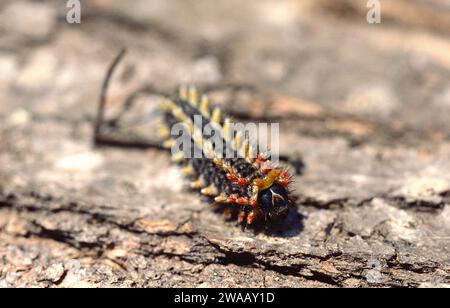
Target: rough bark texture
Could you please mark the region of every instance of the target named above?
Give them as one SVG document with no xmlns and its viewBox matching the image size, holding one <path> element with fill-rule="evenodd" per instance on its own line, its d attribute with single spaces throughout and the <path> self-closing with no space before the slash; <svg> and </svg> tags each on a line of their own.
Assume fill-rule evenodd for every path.
<svg viewBox="0 0 450 308">
<path fill-rule="evenodd" d="M 449 5 L 442 1 L 383 1 L 381 25 L 367 25 L 365 1 L 147 1 L 95 0 L 82 3 L 82 25 L 65 23 L 65 1 L 0 1 L 0 286 L 81 287 L 123 286 L 166 287 L 272 287 L 449 286 L 450 282 L 450 74 Z M 212 211 L 207 204 L 184 188 L 184 181 L 166 153 L 158 150 L 93 149 L 91 142 L 92 128 L 100 88 L 107 66 L 122 45 L 131 51 L 110 86 L 109 104 L 118 104 L 144 82 L 164 92 L 187 80 L 205 87 L 219 86 L 211 95 L 230 112 L 248 120 L 265 120 L 281 122 L 281 151 L 291 155 L 300 153 L 306 166 L 302 175 L 297 177 L 298 212 L 293 211 L 284 225 L 270 234 L 242 230 Z M 230 91 L 229 83 L 249 86 Z"/>
</svg>

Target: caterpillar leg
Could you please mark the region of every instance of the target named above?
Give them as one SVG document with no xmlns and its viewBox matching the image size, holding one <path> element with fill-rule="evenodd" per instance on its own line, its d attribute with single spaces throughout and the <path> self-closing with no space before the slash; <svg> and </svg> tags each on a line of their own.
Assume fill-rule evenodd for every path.
<svg viewBox="0 0 450 308">
<path fill-rule="evenodd" d="M 240 210 L 242 211 L 239 211 L 237 219 L 238 224 L 240 224 L 242 230 L 246 230 L 245 229 L 247 225 L 246 221 L 247 219 L 247 212 L 244 211 L 244 210 Z"/>
<path fill-rule="evenodd" d="M 255 214 L 254 211 L 251 211 L 247 216 L 246 223 L 249 225 L 253 224 L 255 218 Z"/>
<path fill-rule="evenodd" d="M 241 210 L 238 214 L 237 221 L 240 223 L 242 223 L 246 221 L 247 213 L 245 211 Z"/>
</svg>

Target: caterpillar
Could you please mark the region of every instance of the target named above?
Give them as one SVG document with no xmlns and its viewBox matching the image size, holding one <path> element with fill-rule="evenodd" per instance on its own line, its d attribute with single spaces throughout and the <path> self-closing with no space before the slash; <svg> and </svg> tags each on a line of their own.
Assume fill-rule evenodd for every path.
<svg viewBox="0 0 450 308">
<path fill-rule="evenodd" d="M 272 165 L 269 152 L 256 153 L 250 142 L 238 132 L 231 129 L 231 118 L 226 116 L 220 108 L 211 104 L 206 95 L 199 95 L 199 91 L 194 87 L 184 87 L 179 88 L 173 95 L 167 95 L 161 94 L 161 102 L 162 124 L 159 130 L 159 134 L 162 139 L 162 148 L 171 149 L 173 161 L 180 166 L 181 171 L 190 181 L 189 185 L 190 189 L 199 193 L 230 219 L 236 219 L 244 228 L 248 226 L 269 226 L 284 219 L 295 202 L 289 187 L 292 181 L 292 177 L 286 169 Z M 95 144 L 122 145 L 116 140 L 108 140 L 102 137 L 103 110 L 106 98 L 106 90 L 111 74 L 123 55 L 123 50 L 113 63 L 109 70 L 103 86 L 98 115 L 95 130 Z M 188 149 L 182 149 L 175 147 L 176 137 L 172 132 L 176 126 L 183 127 L 183 133 L 192 143 L 192 147 Z M 217 151 L 212 149 L 211 142 L 204 137 L 202 129 L 209 125 L 213 127 L 223 147 Z M 192 155 L 195 151 L 200 152 L 200 156 Z M 202 120 L 200 125 L 196 120 L 199 116 Z M 237 155 L 228 156 L 229 152 Z"/>
<path fill-rule="evenodd" d="M 271 166 L 269 153 L 254 155 L 248 139 L 244 140 L 237 131 L 230 131 L 231 119 L 225 116 L 220 108 L 210 105 L 208 97 L 204 95 L 199 98 L 199 93 L 195 87 L 181 87 L 173 96 L 164 98 L 161 105 L 164 120 L 160 130 L 160 135 L 165 138 L 164 147 L 172 149 L 172 159 L 179 164 L 184 175 L 191 179 L 190 188 L 197 191 L 214 203 L 220 206 L 229 217 L 235 217 L 243 226 L 261 223 L 266 224 L 280 220 L 286 216 L 292 203 L 289 190 L 291 178 L 287 171 L 275 166 Z M 192 158 L 192 152 L 187 156 L 180 150 L 174 149 L 175 138 L 170 133 L 175 125 L 180 124 L 185 128 L 184 132 L 191 138 L 193 144 L 201 149 L 201 158 Z M 217 128 L 224 145 L 223 149 L 231 150 L 242 155 L 229 158 L 221 151 L 212 151 L 202 133 L 197 133 L 206 125 L 211 125 Z M 203 122 L 199 124 L 195 121 L 195 116 L 203 118 Z"/>
</svg>

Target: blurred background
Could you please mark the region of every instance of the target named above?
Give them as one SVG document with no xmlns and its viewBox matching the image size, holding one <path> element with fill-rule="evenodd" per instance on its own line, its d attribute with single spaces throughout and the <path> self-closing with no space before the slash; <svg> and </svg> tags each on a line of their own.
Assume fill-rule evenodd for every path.
<svg viewBox="0 0 450 308">
<path fill-rule="evenodd" d="M 0 286 L 92 285 L 197 286 L 313 286 L 317 284 L 345 286 L 416 286 L 433 281 L 448 281 L 450 214 L 450 0 L 381 0 L 381 23 L 370 24 L 366 18 L 373 0 L 132 0 L 81 0 L 80 24 L 67 22 L 68 0 L 0 0 Z M 143 151 L 92 147 L 92 132 L 101 86 L 109 64 L 124 46 L 129 52 L 115 72 L 108 91 L 108 111 L 120 106 L 131 93 L 146 85 L 167 94 L 183 83 L 191 83 L 208 90 L 213 100 L 239 119 L 280 123 L 280 153 L 301 156 L 306 167 L 294 184 L 303 223 L 288 221 L 280 239 L 246 233 L 219 218 L 196 196 L 183 189 L 184 180 L 165 152 L 154 150 Z M 235 265 L 244 245 L 253 249 L 249 263 L 262 260 L 276 264 L 271 271 Z M 212 264 L 204 270 L 184 270 L 191 265 L 172 257 L 179 255 L 193 264 Z M 371 275 L 371 260 L 379 258 L 384 270 Z M 81 271 L 66 260 L 83 258 L 88 265 Z M 142 94 L 138 106 L 153 106 L 154 98 Z M 221 251 L 233 251 L 234 260 L 225 260 Z M 213 263 L 223 258 L 223 265 Z"/>
<path fill-rule="evenodd" d="M 133 68 L 128 71 L 137 84 L 119 83 L 111 88 L 113 99 L 131 90 L 140 82 L 147 82 L 166 92 L 183 82 L 191 82 L 198 85 L 232 83 L 243 83 L 301 100 L 305 105 L 280 107 L 281 112 L 290 111 L 311 117 L 322 111 L 335 115 L 347 114 L 369 118 L 392 127 L 405 126 L 412 130 L 443 129 L 448 134 L 448 113 L 450 109 L 450 4 L 448 0 L 397 0 L 381 1 L 381 24 L 369 24 L 366 19 L 369 9 L 365 0 L 314 1 L 310 0 L 215 1 L 197 0 L 178 1 L 150 0 L 121 1 L 117 0 L 97 0 L 81 1 L 81 24 L 68 24 L 66 1 L 15 1 L 3 0 L 0 4 L 0 89 L 1 113 L 4 118 L 20 108 L 37 116 L 55 116 L 82 119 L 92 113 L 106 68 L 121 47 L 127 47 L 134 55 L 127 57 Z"/>
</svg>

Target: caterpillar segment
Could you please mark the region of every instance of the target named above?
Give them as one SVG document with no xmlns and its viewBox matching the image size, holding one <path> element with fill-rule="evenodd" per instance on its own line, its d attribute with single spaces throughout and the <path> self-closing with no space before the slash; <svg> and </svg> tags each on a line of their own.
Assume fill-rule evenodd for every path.
<svg viewBox="0 0 450 308">
<path fill-rule="evenodd" d="M 248 138 L 240 133 L 233 132 L 231 128 L 232 121 L 221 112 L 220 108 L 211 105 L 208 99 L 205 95 L 200 96 L 197 90 L 193 87 L 180 87 L 176 94 L 162 101 L 161 106 L 164 116 L 165 128 L 161 130 L 166 139 L 164 147 L 171 148 L 174 144 L 174 140 L 166 136 L 174 124 L 181 123 L 189 134 L 194 148 L 203 154 L 201 158 L 185 158 L 182 152 L 176 152 L 173 156 L 173 160 L 182 166 L 182 173 L 191 179 L 190 187 L 208 198 L 214 203 L 219 205 L 227 215 L 236 217 L 237 221 L 244 225 L 251 225 L 257 222 L 268 223 L 278 220 L 286 216 L 291 200 L 289 196 L 289 186 L 291 178 L 287 172 L 278 167 L 272 166 L 270 162 L 270 154 L 266 153 L 254 155 L 256 151 L 250 144 Z M 216 152 L 211 143 L 203 134 L 203 128 L 210 123 L 220 134 L 224 147 L 223 152 Z M 201 116 L 203 121 L 200 127 L 196 122 L 194 116 Z M 236 154 L 233 158 L 227 158 L 226 151 L 231 151 Z"/>
</svg>

